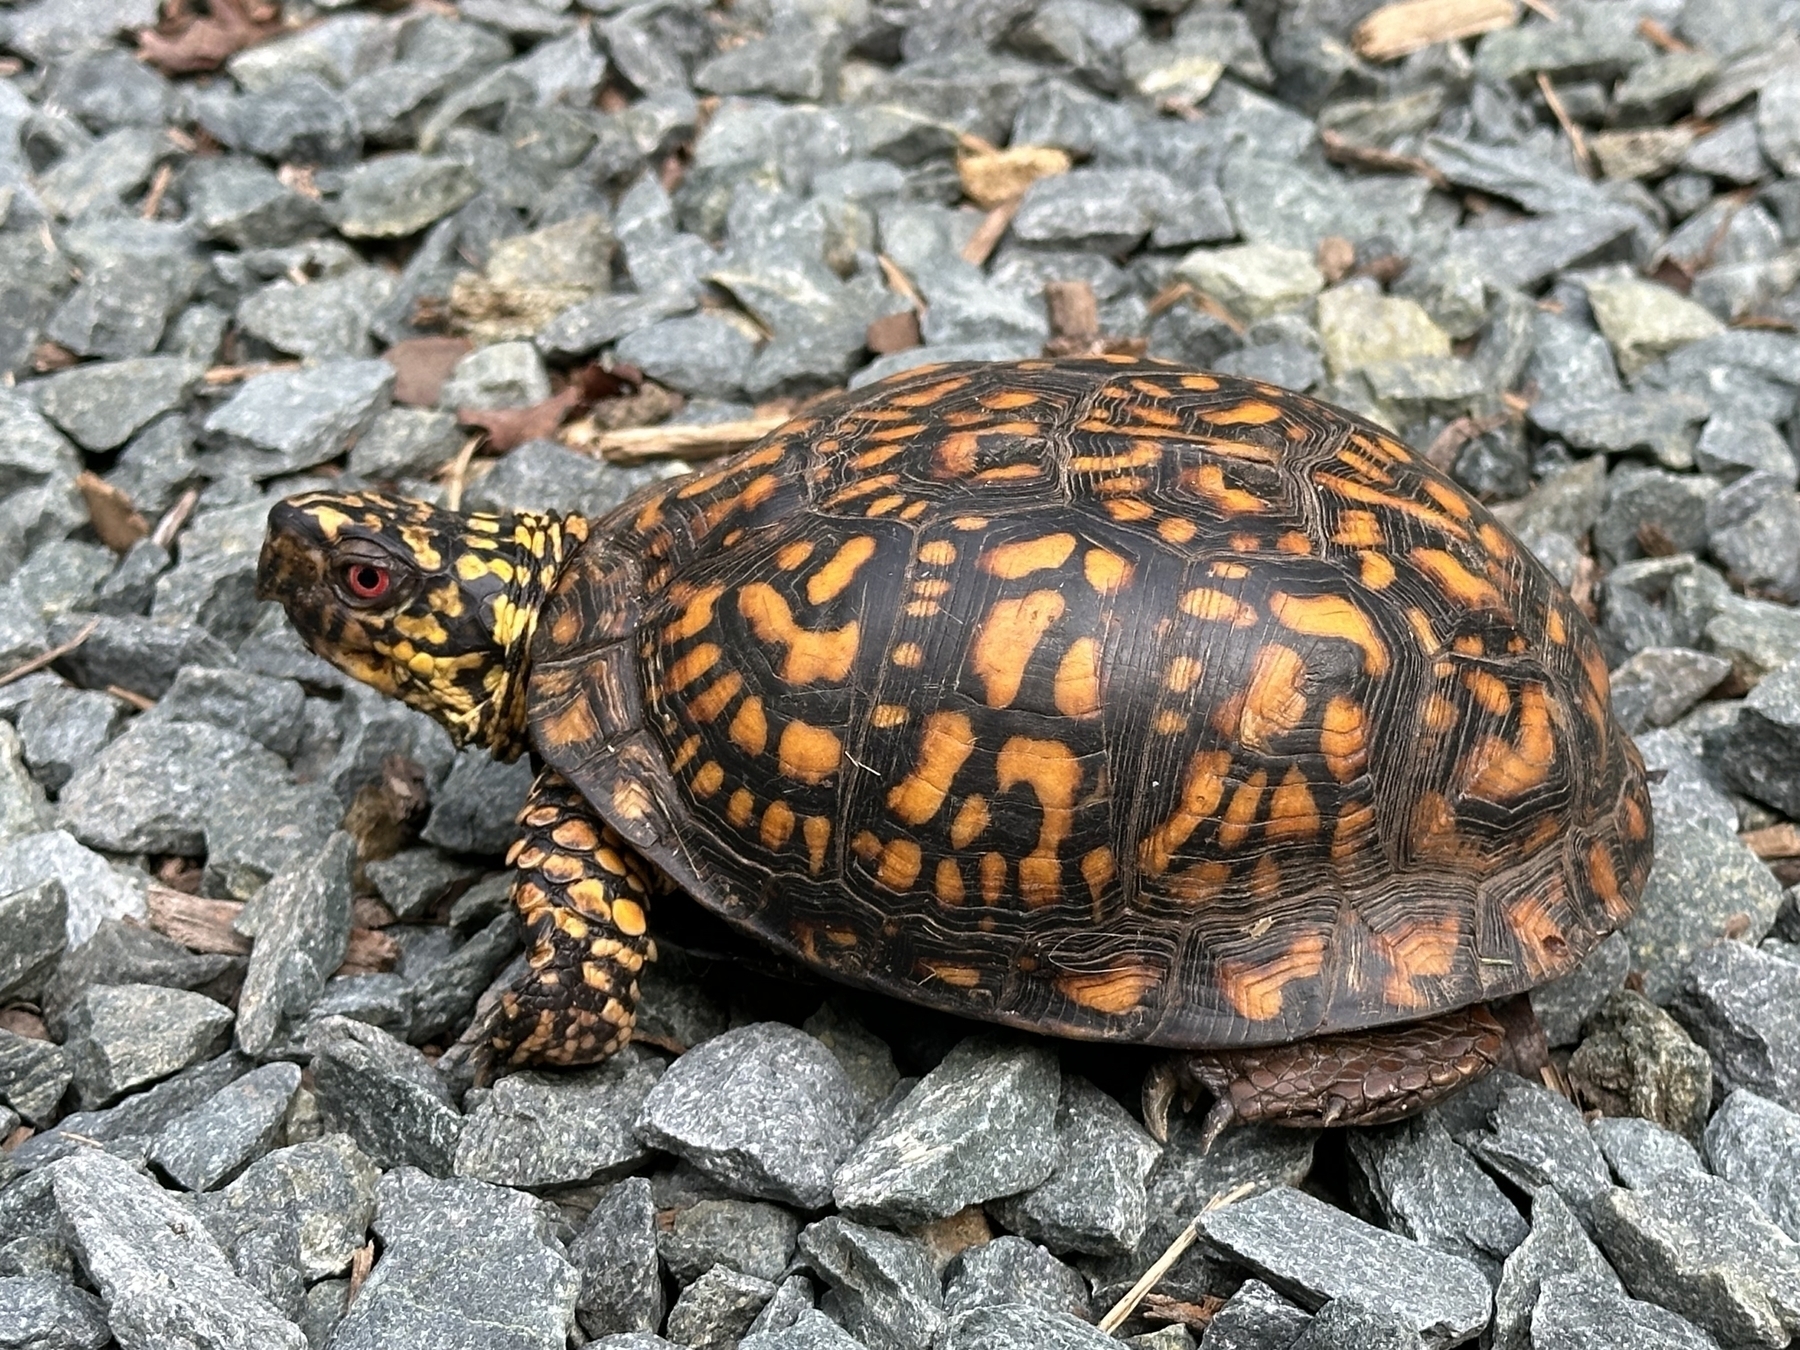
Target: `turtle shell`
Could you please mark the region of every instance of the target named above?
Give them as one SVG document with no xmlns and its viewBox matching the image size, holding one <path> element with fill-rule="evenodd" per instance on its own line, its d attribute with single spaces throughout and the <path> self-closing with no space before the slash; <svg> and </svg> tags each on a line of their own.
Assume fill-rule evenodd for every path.
<svg viewBox="0 0 1800 1350">
<path fill-rule="evenodd" d="M 1099 359 L 924 367 L 819 404 L 753 448 L 701 473 L 653 485 L 600 523 L 545 605 L 534 640 L 531 715 L 536 749 L 675 882 L 732 923 L 825 974 L 956 1013 L 1071 1036 L 1194 1048 L 1273 1044 L 1320 1033 L 1405 1021 L 1518 992 L 1566 972 L 1631 913 L 1651 862 L 1651 818 L 1641 761 L 1609 711 L 1607 668 L 1588 622 L 1553 579 L 1493 516 L 1423 458 L 1365 420 L 1271 386 L 1151 362 Z"/>
</svg>

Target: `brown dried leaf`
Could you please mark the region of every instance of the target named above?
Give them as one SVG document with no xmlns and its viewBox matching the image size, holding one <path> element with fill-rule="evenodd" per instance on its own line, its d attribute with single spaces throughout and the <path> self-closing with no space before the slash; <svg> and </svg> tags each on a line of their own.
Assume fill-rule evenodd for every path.
<svg viewBox="0 0 1800 1350">
<path fill-rule="evenodd" d="M 442 386 L 457 362 L 474 347 L 466 338 L 434 336 L 406 339 L 390 346 L 382 357 L 395 367 L 396 377 L 393 398 L 398 403 L 420 407 L 435 407 Z"/>
<path fill-rule="evenodd" d="M 979 206 L 988 210 L 1016 200 L 1038 179 L 1067 172 L 1073 162 L 1064 150 L 1047 146 L 1023 145 L 962 155 L 958 161 L 958 171 L 965 194 Z"/>
<path fill-rule="evenodd" d="M 246 0 L 210 0 L 210 12 L 204 19 L 185 13 L 185 6 L 173 6 L 159 27 L 140 30 L 138 57 L 169 76 L 216 70 L 231 56 L 282 31 L 279 4 L 254 4 Z"/>
<path fill-rule="evenodd" d="M 350 932 L 344 960 L 335 974 L 342 976 L 382 973 L 393 969 L 399 961 L 401 949 L 396 941 L 384 933 L 369 928 L 353 927 Z"/>
<path fill-rule="evenodd" d="M 116 553 L 123 554 L 151 532 L 149 524 L 136 509 L 128 494 L 89 471 L 84 471 L 76 478 L 76 484 L 84 499 L 95 531 L 101 542 Z"/>
<path fill-rule="evenodd" d="M 387 859 L 411 842 L 427 811 L 428 799 L 424 769 L 405 755 L 393 754 L 382 760 L 380 779 L 361 788 L 343 817 L 342 826 L 356 840 L 358 880 L 363 862 Z"/>
<path fill-rule="evenodd" d="M 566 420 L 602 400 L 616 398 L 636 388 L 642 375 L 631 367 L 606 368 L 590 363 L 571 372 L 567 386 L 547 399 L 523 409 L 459 409 L 457 415 L 460 423 L 485 430 L 490 451 L 504 453 L 529 440 L 552 438 Z"/>
</svg>

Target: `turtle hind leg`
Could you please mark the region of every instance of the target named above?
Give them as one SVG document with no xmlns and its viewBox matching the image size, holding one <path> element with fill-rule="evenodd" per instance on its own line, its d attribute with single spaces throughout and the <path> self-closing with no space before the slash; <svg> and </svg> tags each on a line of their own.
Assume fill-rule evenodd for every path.
<svg viewBox="0 0 1800 1350">
<path fill-rule="evenodd" d="M 478 1011 L 475 1021 L 452 1052 L 452 1062 L 467 1058 L 482 1081 L 501 1065 L 575 1065 L 598 1062 L 622 1049 L 632 1035 L 642 967 L 656 955 L 646 928 L 654 874 L 623 839 L 597 817 L 577 789 L 552 768 L 537 777 L 518 819 L 522 832 L 507 856 L 516 873 L 510 895 L 525 929 L 528 966 L 517 981 Z"/>
<path fill-rule="evenodd" d="M 1381 1124 L 1412 1115 L 1445 1098 L 1509 1060 L 1509 1026 L 1486 1005 L 1473 1006 L 1412 1023 L 1315 1037 L 1281 1046 L 1188 1052 L 1175 1055 L 1145 1081 L 1145 1118 L 1152 1131 L 1165 1130 L 1169 1111 L 1178 1095 L 1193 1101 L 1202 1087 L 1215 1099 L 1203 1127 L 1203 1147 L 1208 1147 L 1231 1123 L 1268 1123 L 1298 1127 Z"/>
</svg>

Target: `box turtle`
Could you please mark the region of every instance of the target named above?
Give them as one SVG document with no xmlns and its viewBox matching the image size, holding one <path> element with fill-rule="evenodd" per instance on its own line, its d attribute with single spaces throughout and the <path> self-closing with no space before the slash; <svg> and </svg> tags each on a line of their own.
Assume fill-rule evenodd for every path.
<svg viewBox="0 0 1800 1350">
<path fill-rule="evenodd" d="M 694 474 L 655 483 L 600 520 L 550 514 L 460 515 L 372 492 L 304 493 L 273 508 L 258 578 L 315 652 L 503 758 L 529 751 L 537 770 L 510 859 L 530 970 L 477 1018 L 478 1055 L 492 1065 L 591 1063 L 630 1038 L 653 896 L 670 885 L 807 968 L 919 1004 L 1054 1035 L 1168 1047 L 1177 1052 L 1150 1085 L 1155 1121 L 1177 1091 L 1213 1093 L 1212 1131 L 1237 1118 L 1306 1124 L 1392 1120 L 1442 1097 L 1503 1057 L 1514 996 L 1566 972 L 1631 914 L 1651 861 L 1651 816 L 1641 761 L 1609 710 L 1607 667 L 1588 623 L 1552 578 L 1493 516 L 1423 458 L 1358 417 L 1273 387 L 1151 361 L 1105 359 L 928 366 L 819 403 L 749 450 Z"/>
</svg>

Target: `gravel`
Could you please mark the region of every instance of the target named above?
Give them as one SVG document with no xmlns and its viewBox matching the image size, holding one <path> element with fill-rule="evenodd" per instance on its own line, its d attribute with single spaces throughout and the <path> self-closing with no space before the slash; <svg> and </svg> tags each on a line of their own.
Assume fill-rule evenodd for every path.
<svg viewBox="0 0 1800 1350">
<path fill-rule="evenodd" d="M 1209 1234 L 1163 1277 L 1160 1295 L 1213 1308 L 1205 1348 L 1489 1342 L 1497 1347 L 1770 1345 L 1786 1335 L 1800 1092 L 1790 824 L 1800 817 L 1800 264 L 1800 63 L 1789 6 L 1769 0 L 1570 1 L 1395 60 L 1359 54 L 1354 29 L 1377 6 L 1018 0 L 993 5 L 465 0 L 456 11 L 289 0 L 274 31 L 207 72 L 166 74 L 138 51 L 150 0 L 21 0 L 0 19 L 0 671 L 86 635 L 51 666 L 0 688 L 0 1344 L 546 1344 L 619 1335 L 615 1350 L 740 1343 L 757 1350 L 1098 1344 L 1092 1324 L 1210 1201 Z M 510 1075 L 477 1089 L 433 1066 L 520 948 L 503 864 L 531 765 L 496 763 L 312 658 L 252 586 L 268 504 L 318 485 L 373 485 L 441 499 L 475 413 L 502 419 L 561 391 L 587 361 L 652 383 L 645 398 L 596 404 L 593 425 L 730 420 L 934 360 L 1037 356 L 1050 336 L 1046 283 L 1086 280 L 1108 341 L 1328 398 L 1425 447 L 1595 609 L 1616 710 L 1655 771 L 1656 863 L 1638 917 L 1533 1000 L 1581 1110 L 1536 1084 L 1499 1074 L 1413 1122 L 1333 1134 L 1240 1128 L 1202 1154 L 1196 1116 L 1155 1146 L 1135 1118 L 1141 1059 L 992 1034 L 716 960 L 672 929 L 643 981 L 640 1047 L 600 1068 Z M 554 424 L 512 450 L 481 444 L 458 478 L 466 507 L 605 514 L 676 465 L 614 466 Z M 390 773 L 421 783 L 427 809 L 377 839 L 344 812 Z M 990 218 L 980 141 L 1054 169 Z M 156 539 L 98 532 L 88 506 L 101 483 L 122 493 Z M 1194 1336 L 1137 1316 L 1121 1331 L 1141 1350 L 1191 1350 Z M 397 342 L 447 338 L 460 359 L 427 379 Z M 1541 74 L 1597 163 L 1577 167 Z M 374 1270 L 349 1298 L 373 1221 Z M 919 342 L 890 349 L 908 310 Z"/>
</svg>

